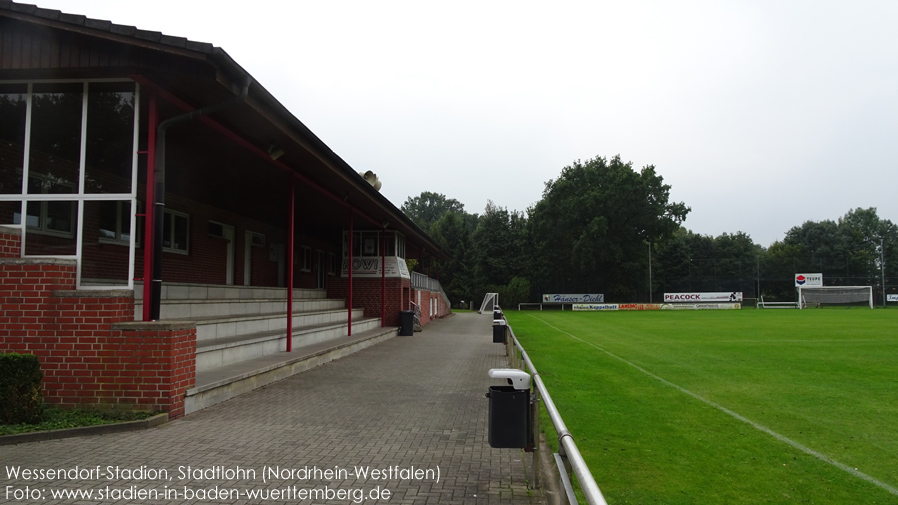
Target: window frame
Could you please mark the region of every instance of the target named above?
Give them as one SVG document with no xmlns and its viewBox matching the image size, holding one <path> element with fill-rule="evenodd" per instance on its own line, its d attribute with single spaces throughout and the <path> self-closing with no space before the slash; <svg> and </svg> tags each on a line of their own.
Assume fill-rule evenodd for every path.
<svg viewBox="0 0 898 505">
<path fill-rule="evenodd" d="M 41 188 L 41 193 L 25 193 L 24 198 L 24 220 L 20 219 L 20 223 L 29 233 L 71 239 L 75 239 L 77 227 L 76 218 L 78 212 L 77 205 L 73 205 L 76 209 L 69 215 L 69 227 L 70 231 L 66 232 L 55 230 L 48 228 L 49 216 L 49 203 L 64 203 L 77 204 L 76 200 L 68 198 L 57 200 L 49 200 L 44 197 L 38 201 L 27 197 L 31 195 L 65 195 L 76 194 L 78 188 L 70 181 L 51 183 L 49 175 L 37 173 L 28 173 L 28 179 L 40 180 Z M 29 212 L 28 208 L 32 203 L 40 206 L 37 226 L 28 225 Z M 71 189 L 71 193 L 49 193 L 50 184 L 54 184 Z"/>
<path fill-rule="evenodd" d="M 185 241 L 186 242 L 184 248 L 166 247 L 163 242 L 162 250 L 165 252 L 184 255 L 189 255 L 190 251 L 190 215 L 186 213 L 169 209 L 165 209 L 163 214 L 171 216 L 170 236 L 168 238 L 170 244 L 175 244 L 175 239 L 177 228 L 175 225 L 177 218 L 184 218 L 186 222 Z M 164 217 L 163 218 L 163 230 L 164 228 Z"/>
<path fill-rule="evenodd" d="M 115 238 L 110 238 L 104 237 L 101 233 L 97 242 L 105 244 L 125 246 L 129 246 L 131 242 L 130 236 L 128 239 L 122 238 L 123 230 L 130 230 L 131 223 L 123 221 L 122 209 L 123 205 L 128 200 L 115 200 L 116 206 L 116 223 Z M 138 249 L 141 245 L 140 220 L 135 219 L 134 242 Z M 135 211 L 130 213 L 135 215 L 140 214 L 141 205 L 141 201 L 136 201 L 136 207 Z M 110 201 L 108 200 L 100 200 L 103 201 Z M 99 229 L 102 230 L 101 226 Z"/>
</svg>

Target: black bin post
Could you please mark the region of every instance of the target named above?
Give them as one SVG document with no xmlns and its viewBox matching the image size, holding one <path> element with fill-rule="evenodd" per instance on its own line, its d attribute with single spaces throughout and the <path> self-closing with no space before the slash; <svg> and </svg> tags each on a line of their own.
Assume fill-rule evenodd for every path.
<svg viewBox="0 0 898 505">
<path fill-rule="evenodd" d="M 493 343 L 500 343 L 505 344 L 507 336 L 507 322 L 503 319 L 495 319 L 493 325 Z"/>
<path fill-rule="evenodd" d="M 507 379 L 513 385 L 501 386 L 490 386 L 486 395 L 489 399 L 489 423 L 488 442 L 492 448 L 522 448 L 529 451 L 533 446 L 531 420 L 530 375 L 520 370 L 514 369 L 491 369 L 489 373 L 490 377 Z"/>
<path fill-rule="evenodd" d="M 401 310 L 400 313 L 400 323 L 399 336 L 414 336 L 414 311 L 408 310 Z"/>
</svg>

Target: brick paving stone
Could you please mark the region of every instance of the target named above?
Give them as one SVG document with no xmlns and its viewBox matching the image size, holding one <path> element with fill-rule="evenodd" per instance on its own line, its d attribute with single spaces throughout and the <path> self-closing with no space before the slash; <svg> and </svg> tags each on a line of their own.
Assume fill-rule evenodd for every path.
<svg viewBox="0 0 898 505">
<path fill-rule="evenodd" d="M 0 503 L 31 503 L 9 496 L 6 488 L 41 490 L 43 504 L 116 503 L 164 503 L 259 504 L 263 503 L 516 504 L 543 503 L 542 494 L 528 488 L 530 455 L 515 449 L 493 449 L 487 444 L 488 402 L 484 395 L 493 381 L 487 375 L 488 369 L 507 366 L 503 346 L 492 343 L 491 316 L 466 313 L 435 321 L 411 337 L 398 337 L 161 426 L 144 431 L 41 442 L 0 447 Z M 161 480 L 88 478 L 35 480 L 9 478 L 8 469 L 18 466 L 31 469 L 109 468 L 166 470 L 169 477 Z M 131 488 L 160 493 L 158 500 L 131 499 L 120 494 L 99 501 L 97 493 Z M 319 494 L 304 500 L 297 493 L 266 500 L 250 497 L 247 493 L 271 492 L 298 493 L 303 490 Z M 51 490 L 95 492 L 92 498 L 53 498 Z M 425 473 L 422 478 L 402 479 L 388 472 L 413 468 Z M 264 480 L 263 468 L 278 468 L 292 477 Z M 377 490 L 391 492 L 391 499 L 371 500 Z M 236 473 L 239 468 L 249 475 L 217 475 L 216 468 Z M 199 472 L 180 478 L 187 467 Z M 369 469 L 367 477 L 355 469 Z M 234 490 L 238 496 L 223 496 Z"/>
</svg>

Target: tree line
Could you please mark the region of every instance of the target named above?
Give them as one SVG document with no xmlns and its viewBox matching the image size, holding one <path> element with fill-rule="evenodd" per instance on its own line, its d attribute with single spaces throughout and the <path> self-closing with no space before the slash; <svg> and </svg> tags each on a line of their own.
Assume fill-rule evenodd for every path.
<svg viewBox="0 0 898 505">
<path fill-rule="evenodd" d="M 691 209 L 683 203 L 670 201 L 670 188 L 651 164 L 638 171 L 617 156 L 610 159 L 599 157 L 565 166 L 558 177 L 545 183 L 541 200 L 522 213 L 488 202 L 482 214 L 467 213 L 461 203 L 440 193 L 428 192 L 407 199 L 401 209 L 450 253 L 452 258 L 437 265 L 436 274 L 453 304 L 480 300 L 486 292 L 498 292 L 503 306 L 511 308 L 522 302 L 535 302 L 548 293 L 601 293 L 612 302 L 659 302 L 665 292 L 706 292 L 741 291 L 746 299 L 764 296 L 766 300 L 795 300 L 794 279 L 795 273 L 822 273 L 826 285 L 871 285 L 880 301 L 884 281 L 887 293 L 898 293 L 898 228 L 890 221 L 879 217 L 875 208 L 854 208 L 836 221 L 809 221 L 790 229 L 781 240 L 764 249 L 742 231 L 715 237 L 693 233 L 682 225 Z"/>
</svg>

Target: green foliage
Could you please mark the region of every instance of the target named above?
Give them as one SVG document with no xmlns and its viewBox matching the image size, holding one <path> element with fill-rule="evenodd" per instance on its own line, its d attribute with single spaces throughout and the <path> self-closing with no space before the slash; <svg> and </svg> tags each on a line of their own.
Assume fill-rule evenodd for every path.
<svg viewBox="0 0 898 505">
<path fill-rule="evenodd" d="M 456 213 L 464 213 L 464 205 L 455 199 L 448 198 L 442 194 L 426 191 L 415 197 L 409 197 L 401 207 L 401 210 L 425 231 L 432 232 L 431 227 L 444 215 L 451 212 Z"/>
<path fill-rule="evenodd" d="M 471 301 L 474 297 L 473 280 L 470 265 L 470 258 L 472 254 L 471 234 L 467 225 L 464 214 L 456 212 L 447 212 L 432 226 L 432 236 L 444 249 L 452 252 L 452 257 L 448 260 L 440 263 L 440 282 L 449 299 L 455 304 L 463 300 Z"/>
<path fill-rule="evenodd" d="M 742 291 L 746 297 L 755 297 L 758 258 L 763 249 L 754 243 L 748 235 L 742 232 L 731 234 L 724 233 L 716 238 L 697 234 L 685 229 L 680 229 L 667 240 L 659 244 L 655 251 L 653 269 L 655 289 L 662 292 L 707 291 Z"/>
<path fill-rule="evenodd" d="M 479 218 L 477 227 L 471 236 L 474 249 L 472 256 L 474 283 L 478 291 L 482 293 L 489 292 L 490 286 L 499 286 L 507 284 L 513 277 L 524 273 L 526 262 L 524 236 L 526 220 L 521 212 L 512 212 L 489 201 L 483 214 Z"/>
<path fill-rule="evenodd" d="M 662 241 L 676 231 L 690 209 L 682 203 L 669 203 L 670 186 L 665 184 L 652 165 L 635 172 L 631 163 L 624 163 L 618 155 L 609 160 L 599 157 L 565 167 L 558 178 L 546 183 L 542 200 L 531 209 L 529 226 L 534 254 L 534 271 L 538 279 L 537 284 L 559 292 L 585 292 L 604 291 L 609 298 L 635 300 L 637 287 L 646 285 L 648 242 Z"/>
<path fill-rule="evenodd" d="M 54 430 L 141 420 L 157 415 L 159 412 L 143 411 L 96 409 L 73 409 L 45 406 L 39 418 L 34 423 L 6 424 L 0 424 L 0 435 L 7 435 L 12 434 Z"/>
<path fill-rule="evenodd" d="M 40 417 L 43 404 L 41 385 L 43 376 L 38 358 L 31 354 L 6 353 L 0 355 L 0 423 L 8 424 L 29 423 L 36 422 Z"/>
</svg>

